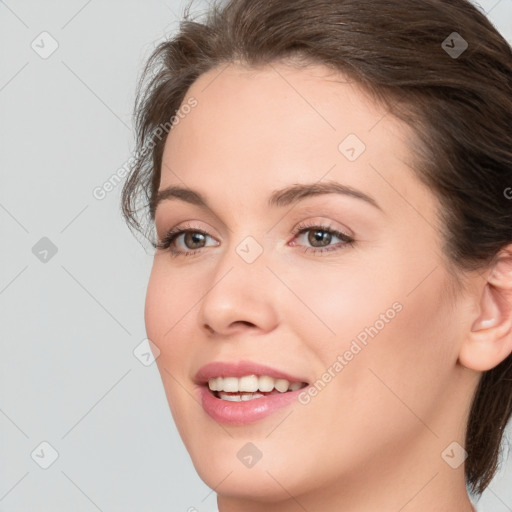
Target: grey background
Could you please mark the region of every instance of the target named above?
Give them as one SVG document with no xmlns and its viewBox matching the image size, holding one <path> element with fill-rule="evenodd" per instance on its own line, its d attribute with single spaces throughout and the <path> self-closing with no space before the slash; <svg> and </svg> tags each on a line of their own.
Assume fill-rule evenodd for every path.
<svg viewBox="0 0 512 512">
<path fill-rule="evenodd" d="M 133 353 L 145 338 L 143 311 L 146 285 L 151 265 L 151 250 L 145 250 L 124 225 L 119 212 L 120 185 L 99 201 L 92 192 L 126 163 L 133 148 L 131 115 L 137 78 L 154 45 L 175 29 L 185 3 L 171 0 L 130 1 L 70 0 L 66 2 L 0 0 L 0 170 L 0 230 L 2 241 L 0 259 L 0 511 L 116 511 L 155 510 L 186 511 L 193 507 L 200 512 L 215 509 L 215 495 L 197 476 L 175 429 L 155 363 L 146 367 Z M 510 457 L 478 504 L 487 512 L 512 511 L 512 461 Z M 480 3 L 502 34 L 512 42 L 512 0 L 487 0 Z M 34 40 L 39 52 L 50 51 L 53 40 L 39 35 L 46 30 L 59 45 L 54 53 L 43 59 L 31 46 Z M 39 465 L 51 461 L 51 450 L 40 444 L 46 440 L 58 453 L 58 459 L 46 470 Z M 196 0 L 196 9 L 206 3 Z"/>
</svg>

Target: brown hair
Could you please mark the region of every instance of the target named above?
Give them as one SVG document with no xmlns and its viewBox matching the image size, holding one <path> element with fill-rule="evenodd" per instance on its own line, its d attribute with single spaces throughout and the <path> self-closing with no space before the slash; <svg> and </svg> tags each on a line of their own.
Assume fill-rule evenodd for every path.
<svg viewBox="0 0 512 512">
<path fill-rule="evenodd" d="M 460 271 L 481 269 L 489 266 L 499 250 L 512 241 L 512 203 L 505 191 L 512 186 L 512 49 L 482 12 L 465 0 L 231 0 L 213 4 L 202 22 L 192 20 L 187 7 L 177 34 L 157 47 L 149 59 L 140 82 L 135 109 L 137 144 L 135 162 L 123 189 L 122 211 L 129 225 L 142 233 L 139 211 L 144 211 L 147 221 L 154 221 L 154 202 L 159 185 L 165 136 L 155 140 L 155 135 L 177 113 L 189 87 L 202 73 L 224 64 L 239 63 L 254 67 L 279 60 L 324 64 L 355 81 L 393 114 L 413 127 L 418 143 L 410 146 L 416 156 L 415 173 L 439 198 L 445 256 Z M 473 493 L 482 493 L 496 473 L 503 431 L 512 413 L 512 354 L 500 364 L 483 374 L 472 402 L 466 434 L 465 480 Z M 464 49 L 464 40 L 468 46 L 459 56 L 454 49 Z"/>
</svg>

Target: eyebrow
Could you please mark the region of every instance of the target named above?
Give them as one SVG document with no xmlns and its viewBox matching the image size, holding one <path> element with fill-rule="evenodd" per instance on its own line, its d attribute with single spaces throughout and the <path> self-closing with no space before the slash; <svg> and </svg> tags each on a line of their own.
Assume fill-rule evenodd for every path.
<svg viewBox="0 0 512 512">
<path fill-rule="evenodd" d="M 376 208 L 383 211 L 375 199 L 359 190 L 353 188 L 339 183 L 331 181 L 329 182 L 306 184 L 295 184 L 273 192 L 268 201 L 268 207 L 284 207 L 298 202 L 308 197 L 329 194 L 337 194 L 351 197 L 362 200 Z M 151 210 L 153 217 L 159 204 L 163 201 L 177 199 L 200 207 L 205 209 L 212 210 L 207 201 L 199 192 L 182 186 L 171 186 L 159 191 L 153 203 Z"/>
</svg>

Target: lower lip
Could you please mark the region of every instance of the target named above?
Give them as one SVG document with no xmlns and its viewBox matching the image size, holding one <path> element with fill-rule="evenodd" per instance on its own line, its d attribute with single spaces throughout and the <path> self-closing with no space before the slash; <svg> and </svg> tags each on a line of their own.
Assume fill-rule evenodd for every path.
<svg viewBox="0 0 512 512">
<path fill-rule="evenodd" d="M 256 422 L 289 405 L 297 400 L 298 396 L 305 388 L 280 394 L 269 395 L 251 400 L 236 402 L 223 400 L 214 396 L 207 386 L 200 386 L 201 402 L 204 410 L 211 418 L 220 423 L 234 425 L 246 425 Z"/>
</svg>

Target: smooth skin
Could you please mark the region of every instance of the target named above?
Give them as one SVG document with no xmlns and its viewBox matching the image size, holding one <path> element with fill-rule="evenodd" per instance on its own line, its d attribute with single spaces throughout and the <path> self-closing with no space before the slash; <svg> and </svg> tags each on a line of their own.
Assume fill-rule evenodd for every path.
<svg viewBox="0 0 512 512">
<path fill-rule="evenodd" d="M 512 284 L 511 246 L 504 251 L 493 268 L 458 276 L 466 286 L 460 289 L 443 253 L 436 197 L 413 174 L 412 130 L 370 99 L 356 84 L 320 65 L 300 69 L 282 61 L 251 70 L 239 64 L 224 65 L 200 76 L 184 98 L 196 97 L 198 105 L 170 131 L 164 151 L 160 190 L 177 185 L 198 191 L 207 201 L 209 209 L 176 198 L 160 201 L 154 219 L 159 240 L 173 227 L 207 232 L 206 238 L 179 236 L 169 249 L 157 249 L 147 292 L 145 315 L 148 336 L 161 351 L 157 361 L 173 418 L 200 477 L 217 493 L 220 512 L 376 512 L 472 511 L 464 480 L 464 464 L 453 469 L 441 455 L 453 441 L 463 445 L 471 398 L 482 372 L 499 364 L 512 350 L 511 318 Z M 306 406 L 297 402 L 249 426 L 218 425 L 202 409 L 194 376 L 200 367 L 211 361 L 255 361 L 316 382 L 359 335 L 397 302 L 403 307 Z M 339 183 L 372 197 L 379 207 L 354 196 L 332 193 L 305 197 L 288 206 L 268 206 L 272 192 L 295 184 Z M 261 246 L 263 253 L 250 265 L 236 252 L 237 246 L 249 235 Z M 367 147 L 358 158 L 351 162 L 338 147 L 349 134 L 355 134 Z M 321 225 L 347 234 L 355 239 L 350 245 L 328 231 L 315 243 L 314 230 L 294 235 L 296 227 Z M 248 441 L 262 451 L 262 460 L 249 469 L 236 456 Z M 170 248 L 181 253 L 171 257 Z"/>
</svg>

